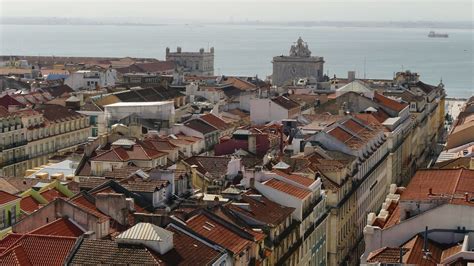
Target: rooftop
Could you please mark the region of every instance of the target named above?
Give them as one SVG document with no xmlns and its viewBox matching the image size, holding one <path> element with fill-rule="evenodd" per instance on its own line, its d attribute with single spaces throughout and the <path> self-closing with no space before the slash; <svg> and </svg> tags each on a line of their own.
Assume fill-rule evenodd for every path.
<svg viewBox="0 0 474 266">
<path fill-rule="evenodd" d="M 310 195 L 311 191 L 309 190 L 300 188 L 285 182 L 279 180 L 274 178 L 271 179 L 266 181 L 262 183 L 266 186 L 270 187 L 281 192 L 300 199 L 304 199 Z"/>
<path fill-rule="evenodd" d="M 18 199 L 20 199 L 20 197 L 14 195 L 4 191 L 0 190 L 0 206 L 7 203 L 14 201 Z"/>
<path fill-rule="evenodd" d="M 152 252 L 142 246 L 126 245 L 120 245 L 116 242 L 111 240 L 104 240 L 84 239 L 79 246 L 71 259 L 70 263 L 74 265 L 93 265 L 102 264 L 119 265 L 123 264 L 132 265 L 159 265 L 159 262 Z"/>
<path fill-rule="evenodd" d="M 138 223 L 122 233 L 115 238 L 118 240 L 136 240 L 157 241 L 161 241 L 166 238 L 172 237 L 173 233 L 165 229 L 150 223 Z"/>
<path fill-rule="evenodd" d="M 474 197 L 474 170 L 469 170 L 460 168 L 462 169 L 430 169 L 418 170 L 402 194 L 400 198 L 401 201 L 416 200 L 430 200 L 438 198 L 446 198 L 451 204 L 474 205 L 474 201 L 470 200 Z M 468 198 L 467 202 L 465 199 L 466 195 Z M 429 189 L 431 189 L 431 194 L 429 193 Z"/>
<path fill-rule="evenodd" d="M 300 104 L 284 96 L 279 96 L 277 97 L 272 99 L 273 102 L 288 110 L 289 110 L 300 107 Z"/>
<path fill-rule="evenodd" d="M 31 235 L 27 234 L 12 243 L 4 252 L 0 254 L 0 264 L 5 265 L 57 265 L 59 266 L 64 264 L 66 258 L 76 242 L 76 238 L 74 237 L 53 236 L 39 235 Z"/>
<path fill-rule="evenodd" d="M 211 218 L 208 214 L 201 213 L 194 216 L 186 221 L 188 227 L 197 233 L 205 237 L 227 249 L 236 254 L 240 253 L 242 251 L 246 248 L 250 247 L 253 242 L 243 237 L 223 224 Z"/>
<path fill-rule="evenodd" d="M 206 123 L 201 120 L 197 119 L 191 119 L 193 120 L 189 120 L 183 124 L 186 126 L 194 130 L 203 134 L 208 134 L 212 132 L 217 131 L 217 128 Z"/>
</svg>

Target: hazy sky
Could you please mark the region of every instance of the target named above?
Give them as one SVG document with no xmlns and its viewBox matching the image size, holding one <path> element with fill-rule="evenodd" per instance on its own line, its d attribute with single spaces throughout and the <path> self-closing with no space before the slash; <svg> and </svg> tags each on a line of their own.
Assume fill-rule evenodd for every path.
<svg viewBox="0 0 474 266">
<path fill-rule="evenodd" d="M 149 21 L 156 22 L 173 20 L 214 21 L 242 21 L 249 20 L 272 21 L 318 21 L 322 20 L 329 21 L 473 21 L 473 0 L 351 0 L 305 0 L 301 1 L 241 0 L 200 1 L 196 0 L 58 0 L 0 0 L 0 15 L 6 17 L 64 17 L 104 19 L 117 18 L 126 18 L 130 20 Z"/>
</svg>

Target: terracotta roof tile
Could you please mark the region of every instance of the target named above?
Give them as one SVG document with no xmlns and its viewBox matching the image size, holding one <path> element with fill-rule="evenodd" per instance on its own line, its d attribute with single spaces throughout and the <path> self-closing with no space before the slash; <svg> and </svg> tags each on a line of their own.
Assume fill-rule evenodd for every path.
<svg viewBox="0 0 474 266">
<path fill-rule="evenodd" d="M 251 246 L 252 242 L 236 233 L 222 224 L 210 218 L 202 213 L 197 215 L 186 221 L 188 227 L 197 233 L 205 237 L 227 249 L 236 254 Z"/>
<path fill-rule="evenodd" d="M 354 137 L 352 134 L 343 129 L 339 127 L 335 127 L 335 128 L 327 132 L 334 137 L 340 141 L 344 143 Z"/>
<path fill-rule="evenodd" d="M 398 112 L 402 111 L 402 110 L 408 106 L 407 104 L 398 102 L 398 101 L 391 99 L 383 95 L 376 92 L 374 92 L 374 101 L 379 104 L 385 107 Z"/>
<path fill-rule="evenodd" d="M 290 110 L 295 108 L 299 108 L 302 106 L 296 102 L 286 97 L 282 96 L 278 96 L 278 97 L 272 99 L 272 101 L 284 108 L 288 110 Z"/>
<path fill-rule="evenodd" d="M 70 200 L 70 201 L 78 206 L 83 208 L 87 211 L 93 214 L 98 217 L 101 221 L 108 220 L 109 218 L 110 217 L 106 215 L 99 211 L 95 205 L 95 204 L 86 199 L 83 195 L 80 195 L 76 197 Z"/>
<path fill-rule="evenodd" d="M 61 193 L 61 192 L 54 188 L 50 188 L 52 189 L 49 189 L 40 193 L 41 195 L 42 196 L 49 202 L 59 197 L 62 198 L 67 198 L 67 196 Z"/>
<path fill-rule="evenodd" d="M 60 218 L 56 220 L 45 225 L 30 232 L 29 234 L 48 235 L 62 236 L 73 237 L 78 237 L 84 233 L 83 230 L 66 218 Z"/>
<path fill-rule="evenodd" d="M 474 170 L 460 169 L 427 169 L 417 171 L 415 175 L 410 182 L 401 196 L 400 200 L 427 200 L 439 197 L 447 198 L 452 204 L 473 205 L 474 207 L 474 202 L 469 199 L 474 198 Z M 465 192 L 468 196 L 468 201 L 465 200 Z M 429 191 L 430 187 L 432 191 L 432 195 L 429 195 Z"/>
<path fill-rule="evenodd" d="M 213 114 L 209 114 L 211 113 L 200 116 L 199 118 L 203 120 L 209 124 L 220 130 L 224 130 L 229 128 L 229 123 L 228 125 L 225 121 L 218 117 Z"/>
<path fill-rule="evenodd" d="M 15 200 L 19 199 L 21 197 L 16 196 L 4 191 L 0 190 L 0 205 L 2 205 Z"/>
<path fill-rule="evenodd" d="M 117 242 L 110 240 L 103 240 L 85 239 L 78 248 L 71 261 L 71 264 L 76 265 L 93 265 L 104 264 L 117 265 L 121 264 L 132 265 L 159 265 L 158 262 L 150 251 L 142 246 L 131 246 L 133 245 L 121 246 Z"/>
<path fill-rule="evenodd" d="M 316 180 L 311 179 L 307 177 L 302 176 L 297 174 L 288 174 L 278 170 L 273 170 L 273 172 L 280 176 L 281 176 L 292 181 L 307 187 L 310 187 Z"/>
<path fill-rule="evenodd" d="M 50 121 L 59 121 L 66 120 L 77 119 L 85 116 L 73 110 L 59 105 L 47 104 L 34 109 L 43 114 L 44 118 Z"/>
<path fill-rule="evenodd" d="M 0 264 L 7 264 L 12 261 L 16 260 L 17 262 L 24 263 L 28 262 L 32 265 L 64 265 L 65 260 L 76 241 L 76 237 L 62 237 L 56 236 L 34 235 L 25 235 L 12 244 L 12 247 L 9 248 L 0 255 Z"/>
<path fill-rule="evenodd" d="M 159 258 L 165 263 L 169 265 L 208 265 L 212 264 L 217 257 L 221 256 L 221 253 L 218 251 L 205 244 L 201 241 L 192 237 L 185 233 L 169 225 L 166 229 L 173 232 L 173 238 L 174 248 L 163 255 L 158 255 Z"/>
<path fill-rule="evenodd" d="M 136 181 L 128 180 L 122 182 L 121 185 L 125 188 L 132 192 L 136 192 L 153 193 L 156 189 L 157 188 L 166 187 L 169 183 L 168 181 L 164 180 L 156 180 L 140 181 Z"/>
<path fill-rule="evenodd" d="M 277 226 L 292 214 L 295 209 L 293 208 L 280 205 L 259 194 L 258 191 L 250 190 L 243 195 L 240 202 L 249 204 L 250 210 L 245 209 L 232 204 L 225 205 L 225 207 L 235 212 L 241 213 L 243 215 L 250 217 L 255 220 L 263 222 L 270 226 Z"/>
<path fill-rule="evenodd" d="M 205 135 L 218 130 L 217 129 L 217 128 L 206 123 L 201 120 L 197 119 L 191 119 L 193 120 L 189 120 L 183 124 L 185 125 L 185 126 L 190 128 Z"/>
<path fill-rule="evenodd" d="M 0 254 L 8 248 L 15 242 L 23 236 L 23 234 L 13 233 L 11 233 L 7 235 L 2 239 L 0 241 Z"/>
<path fill-rule="evenodd" d="M 40 203 L 37 201 L 30 195 L 21 199 L 20 204 L 21 211 L 22 210 L 28 212 L 32 212 L 40 208 Z"/>
<path fill-rule="evenodd" d="M 272 188 L 280 191 L 284 193 L 300 199 L 304 199 L 310 195 L 312 191 L 305 189 L 303 189 L 273 178 L 273 179 L 268 180 L 261 184 L 263 184 Z"/>
<path fill-rule="evenodd" d="M 201 174 L 204 175 L 207 173 L 211 175 L 211 177 L 216 179 L 224 177 L 227 173 L 227 168 L 231 158 L 227 157 L 205 156 L 194 156 L 184 160 L 185 163 L 189 165 L 195 165 L 197 166 L 196 170 Z"/>
</svg>

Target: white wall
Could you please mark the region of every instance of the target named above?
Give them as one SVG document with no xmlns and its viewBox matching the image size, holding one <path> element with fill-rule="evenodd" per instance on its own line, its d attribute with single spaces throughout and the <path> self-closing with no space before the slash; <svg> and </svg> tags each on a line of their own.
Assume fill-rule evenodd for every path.
<svg viewBox="0 0 474 266">
<path fill-rule="evenodd" d="M 296 209 L 292 214 L 293 219 L 300 221 L 302 221 L 303 213 L 303 200 L 299 199 L 287 194 L 280 191 L 264 185 L 259 182 L 255 181 L 255 188 L 263 195 L 273 201 L 283 206 L 292 207 Z"/>
<path fill-rule="evenodd" d="M 250 99 L 250 118 L 252 124 L 263 124 L 267 122 L 274 121 L 278 121 L 284 119 L 288 119 L 288 110 L 287 110 L 275 103 L 269 99 Z"/>
<path fill-rule="evenodd" d="M 417 234 L 424 231 L 427 225 L 429 229 L 447 229 L 456 230 L 459 226 L 464 227 L 468 230 L 474 230 L 474 210 L 472 206 L 461 205 L 445 204 L 403 221 L 396 225 L 385 229 L 380 229 L 379 227 L 367 226 L 364 229 L 364 236 L 366 248 L 363 257 L 365 259 L 370 252 L 382 247 L 395 247 L 399 246 Z M 454 239 L 433 239 L 439 243 L 450 242 Z M 471 241 L 474 241 L 474 237 L 470 237 Z M 474 243 L 470 243 L 471 247 Z M 430 233 L 429 237 L 432 237 Z"/>
</svg>

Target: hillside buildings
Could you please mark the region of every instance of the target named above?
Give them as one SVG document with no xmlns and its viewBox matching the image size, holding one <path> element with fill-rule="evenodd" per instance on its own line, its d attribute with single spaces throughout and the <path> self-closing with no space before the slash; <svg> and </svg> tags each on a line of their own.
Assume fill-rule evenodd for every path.
<svg viewBox="0 0 474 266">
<path fill-rule="evenodd" d="M 291 47 L 290 56 L 274 57 L 273 85 L 256 77 L 213 76 L 214 51 L 193 53 L 167 51 L 167 62 L 148 59 L 89 59 L 82 63 L 76 58 L 40 70 L 53 74 L 50 80 L 39 78 L 28 87 L 24 77 L 3 83 L 10 88 L 0 97 L 0 135 L 2 175 L 15 176 L 0 178 L 0 249 L 0 264 L 21 261 L 37 262 L 39 245 L 48 264 L 90 264 L 111 263 L 185 265 L 342 265 L 403 263 L 428 265 L 471 261 L 470 177 L 473 165 L 469 129 L 471 105 L 467 104 L 447 138 L 449 147 L 445 147 L 444 84 L 430 85 L 420 81 L 420 75 L 408 71 L 396 73 L 393 79 L 356 79 L 355 72 L 349 71 L 347 78 L 323 77 L 323 58 L 313 56 L 301 38 Z M 87 84 L 71 88 L 54 71 L 60 68 L 67 71 L 66 81 L 76 74 L 115 69 L 118 80 L 115 85 Z M 455 160 L 438 160 L 433 169 L 419 170 L 433 165 L 442 149 L 445 155 L 456 154 Z"/>
</svg>

